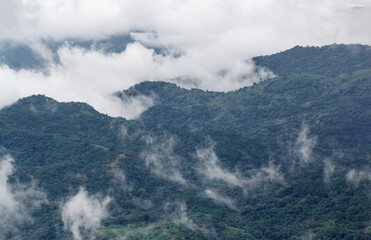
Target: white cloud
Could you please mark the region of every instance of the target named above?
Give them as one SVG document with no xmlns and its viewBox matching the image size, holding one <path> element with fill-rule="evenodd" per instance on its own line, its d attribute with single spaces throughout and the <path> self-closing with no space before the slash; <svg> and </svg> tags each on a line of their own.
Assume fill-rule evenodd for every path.
<svg viewBox="0 0 371 240">
<path fill-rule="evenodd" d="M 335 172 L 338 167 L 336 163 L 336 159 L 340 159 L 344 157 L 344 155 L 341 151 L 337 150 L 338 151 L 335 151 L 331 157 L 326 157 L 323 161 L 324 165 L 323 172 L 323 179 L 325 183 L 328 183 L 331 179 L 335 173 Z"/>
<path fill-rule="evenodd" d="M 199 228 L 191 219 L 189 219 L 187 212 L 187 207 L 185 203 L 183 202 L 178 202 L 174 204 L 168 204 L 170 203 L 165 204 L 165 214 L 168 221 L 178 224 L 181 224 L 192 230 L 196 229 L 200 229 Z"/>
<path fill-rule="evenodd" d="M 210 189 L 206 189 L 204 192 L 207 197 L 212 199 L 213 200 L 217 203 L 223 205 L 224 205 L 232 209 L 236 210 L 238 208 L 235 206 L 235 202 L 230 198 L 225 196 L 223 196 L 215 191 Z"/>
<path fill-rule="evenodd" d="M 80 188 L 79 192 L 74 196 L 65 202 L 61 209 L 62 211 L 62 218 L 65 228 L 72 232 L 74 239 L 78 240 L 82 239 L 81 234 L 85 232 L 91 231 L 95 232 L 101 226 L 101 222 L 108 214 L 106 209 L 108 204 L 111 200 L 108 196 L 102 199 L 96 196 L 89 196 L 84 188 Z"/>
<path fill-rule="evenodd" d="M 280 182 L 284 182 L 284 177 L 282 173 L 280 171 L 280 165 L 274 165 L 272 161 L 270 161 L 268 165 L 269 166 L 263 166 L 260 168 L 253 171 L 251 172 L 253 172 L 247 180 L 248 186 L 253 187 L 264 182 L 274 182 L 272 181 Z"/>
<path fill-rule="evenodd" d="M 188 184 L 186 180 L 182 175 L 179 169 L 181 160 L 179 156 L 175 155 L 174 149 L 176 142 L 175 137 L 165 134 L 164 138 L 159 140 L 155 139 L 150 136 L 146 136 L 145 139 L 147 147 L 140 155 L 142 159 L 144 159 L 147 167 L 151 171 L 158 176 L 184 185 Z"/>
<path fill-rule="evenodd" d="M 125 125 L 121 124 L 123 125 L 120 125 L 118 131 L 119 129 L 118 136 L 119 138 L 123 140 L 125 140 L 128 136 L 128 129 Z"/>
<path fill-rule="evenodd" d="M 89 51 L 79 48 L 72 48 L 66 45 L 58 51 L 61 64 L 51 63 L 48 69 L 49 73 L 44 73 L 34 70 L 24 70 L 16 71 L 4 65 L 0 66 L 0 87 L 1 91 L 0 100 L 0 108 L 14 103 L 18 98 L 34 94 L 44 94 L 54 98 L 59 101 L 78 101 L 85 102 L 91 105 L 98 111 L 114 116 L 121 116 L 129 118 L 135 118 L 143 111 L 155 103 L 151 96 L 145 96 L 141 95 L 133 96 L 125 96 L 121 99 L 113 95 L 114 92 L 129 88 L 132 85 L 144 80 L 148 77 L 146 72 L 136 68 L 136 66 L 151 67 L 153 51 L 146 49 L 139 44 L 133 44 L 128 47 L 126 51 L 120 54 L 105 54 L 101 52 L 93 51 Z"/>
<path fill-rule="evenodd" d="M 57 0 L 53 1 L 41 0 L 19 0 L 11 1 L 1 0 L 0 4 L 1 8 L 0 28 L 1 38 L 37 39 L 41 37 L 58 39 L 73 38 L 101 38 L 109 35 L 136 30 L 147 32 L 156 32 L 157 42 L 165 45 L 182 46 L 186 49 L 196 46 L 220 47 L 238 51 L 242 44 L 253 49 L 257 46 L 260 48 L 251 51 L 261 50 L 262 43 L 270 50 L 274 49 L 278 50 L 294 44 L 322 44 L 334 42 L 359 42 L 370 43 L 370 37 L 371 31 L 366 24 L 370 21 L 370 2 L 366 0 L 317 0 L 311 1 L 301 0 L 297 1 L 291 0 L 216 1 L 206 0 L 201 2 L 194 0 L 180 1 L 160 0 L 155 2 L 148 0 L 135 1 L 131 0 L 96 0 L 92 1 L 84 0 Z"/>
<path fill-rule="evenodd" d="M 104 53 L 100 51 L 83 49 L 66 45 L 58 50 L 60 63 L 50 62 L 47 73 L 34 70 L 24 70 L 16 71 L 4 65 L 0 66 L 0 88 L 2 93 L 0 97 L 0 108 L 14 103 L 17 99 L 34 94 L 44 94 L 60 101 L 78 101 L 85 102 L 91 105 L 98 111 L 115 117 L 120 116 L 130 119 L 136 118 L 144 111 L 155 104 L 155 95 L 146 96 L 139 94 L 135 96 L 127 96 L 123 94 L 121 99 L 113 95 L 114 92 L 126 89 L 145 80 L 155 81 L 162 80 L 174 82 L 183 87 L 197 87 L 202 89 L 219 90 L 230 90 L 242 87 L 270 76 L 272 74 L 260 68 L 256 68 L 253 63 L 244 61 L 236 61 L 226 65 L 220 64 L 212 69 L 204 68 L 200 62 L 195 61 L 196 56 L 182 56 L 177 58 L 155 54 L 153 50 L 146 48 L 138 43 L 132 43 L 121 53 Z M 177 80 L 185 78 L 196 79 L 197 84 Z M 42 53 L 46 58 L 50 58 L 47 53 Z M 223 75 L 219 74 L 221 70 L 225 71 Z M 44 51 L 41 46 L 39 51 Z"/>
<path fill-rule="evenodd" d="M 141 113 L 142 113 L 150 107 L 156 104 L 155 103 L 156 96 L 152 95 L 153 96 L 146 96 L 141 94 L 134 96 L 127 96 L 126 94 L 122 93 L 120 97 L 120 102 L 116 105 L 119 106 L 118 112 L 119 112 L 118 116 L 122 116 L 128 119 L 134 119 L 139 117 Z"/>
<path fill-rule="evenodd" d="M 217 156 L 214 151 L 215 143 L 212 144 L 212 145 L 206 148 L 201 149 L 197 149 L 196 154 L 201 164 L 197 167 L 198 172 L 205 176 L 209 180 L 216 180 L 227 183 L 228 185 L 240 187 L 244 189 L 248 188 L 252 188 L 261 183 L 268 181 L 283 181 L 284 179 L 283 175 L 279 172 L 280 166 L 276 166 L 270 161 L 268 166 L 263 166 L 260 168 L 251 170 L 250 177 L 242 176 L 238 171 L 234 172 L 231 172 L 221 167 L 219 158 Z"/>
<path fill-rule="evenodd" d="M 0 203 L 2 208 L 10 211 L 14 211 L 16 207 L 17 203 L 14 198 L 15 197 L 11 190 L 11 186 L 8 183 L 8 179 L 11 174 L 12 174 L 13 170 L 13 164 L 14 160 L 9 156 L 6 156 L 1 159 L 0 166 Z"/>
<path fill-rule="evenodd" d="M 126 180 L 126 176 L 124 172 L 122 170 L 118 169 L 114 169 L 112 170 L 113 176 L 113 181 L 112 179 L 113 187 L 112 191 L 122 191 L 126 194 L 131 194 L 129 193 L 133 190 L 133 186 Z"/>
<path fill-rule="evenodd" d="M 352 184 L 357 185 L 362 181 L 368 180 L 371 181 L 371 171 L 367 168 L 366 168 L 362 170 L 351 169 L 346 175 L 346 181 Z"/>
<path fill-rule="evenodd" d="M 313 161 L 314 160 L 312 154 L 313 148 L 315 145 L 317 141 L 317 137 L 316 136 L 310 137 L 309 134 L 309 128 L 307 125 L 303 124 L 300 132 L 296 140 L 295 151 L 299 158 L 301 164 L 307 164 Z"/>
<path fill-rule="evenodd" d="M 0 0 L 0 39 L 13 39 L 30 44 L 31 48 L 47 60 L 52 60 L 51 52 L 38 41 L 45 39 L 63 40 L 68 38 L 87 39 L 101 39 L 116 34 L 127 33 L 142 44 L 136 43 L 129 45 L 124 52 L 116 54 L 107 54 L 94 50 L 87 51 L 77 48 L 63 47 L 57 52 L 62 64 L 51 63 L 46 75 L 38 72 L 22 70 L 18 73 L 2 65 L 0 72 L 0 108 L 30 94 L 42 93 L 61 101 L 83 101 L 91 105 L 99 111 L 110 115 L 134 118 L 152 104 L 150 99 L 142 97 L 128 101 L 126 105 L 110 94 L 115 91 L 120 91 L 145 80 L 162 80 L 175 82 L 181 86 L 220 91 L 234 90 L 273 75 L 267 71 L 256 68 L 252 62 L 248 61 L 253 56 L 272 53 L 298 45 L 322 45 L 337 42 L 371 44 L 371 30 L 366 23 L 371 22 L 371 3 L 367 0 L 298 0 L 255 0 L 251 1 L 239 0 L 232 1 L 162 0 L 157 1 L 143 0 L 96 0 L 92 1 L 84 0 L 16 0 L 12 1 Z M 163 47 L 168 54 L 164 55 L 155 54 L 149 47 Z M 173 79 L 189 79 L 197 84 L 178 82 Z M 181 53 L 180 57 L 172 56 Z"/>
<path fill-rule="evenodd" d="M 38 207 L 42 203 L 46 202 L 46 195 L 40 190 L 36 186 L 34 182 L 28 185 L 18 183 L 10 184 L 8 181 L 14 170 L 14 160 L 9 154 L 4 156 L 0 157 L 0 223 L 0 232 L 4 234 L 9 233 L 18 233 L 18 227 L 24 223 L 32 221 L 30 213 L 31 210 Z"/>
<path fill-rule="evenodd" d="M 201 162 L 201 165 L 196 169 L 210 180 L 217 180 L 222 181 L 228 184 L 233 186 L 237 186 L 241 187 L 247 183 L 247 180 L 241 177 L 239 173 L 232 173 L 227 170 L 223 169 L 220 165 L 219 159 L 215 153 L 214 148 L 215 144 L 213 144 L 207 148 L 201 149 L 197 149 L 196 153 L 198 158 Z"/>
</svg>

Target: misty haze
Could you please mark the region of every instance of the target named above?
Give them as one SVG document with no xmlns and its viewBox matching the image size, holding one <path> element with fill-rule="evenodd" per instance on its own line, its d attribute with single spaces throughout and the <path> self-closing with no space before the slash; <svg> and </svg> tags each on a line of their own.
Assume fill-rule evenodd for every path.
<svg viewBox="0 0 371 240">
<path fill-rule="evenodd" d="M 85 240 L 208 239 L 371 239 L 371 27 L 371 2 L 367 0 L 237 0 L 233 1 L 193 0 L 53 0 L 0 0 L 0 240 L 57 239 Z"/>
</svg>

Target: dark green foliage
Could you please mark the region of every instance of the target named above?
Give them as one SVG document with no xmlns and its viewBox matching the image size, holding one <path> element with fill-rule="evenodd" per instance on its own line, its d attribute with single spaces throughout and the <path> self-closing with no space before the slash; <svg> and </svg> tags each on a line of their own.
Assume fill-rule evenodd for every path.
<svg viewBox="0 0 371 240">
<path fill-rule="evenodd" d="M 110 196 L 115 200 L 108 205 L 110 215 L 102 223 L 103 227 L 95 234 L 97 239 L 116 239 L 124 236 L 128 239 L 298 239 L 313 236 L 317 239 L 370 239 L 371 201 L 369 197 L 370 181 L 366 179 L 353 184 L 346 181 L 346 174 L 350 169 L 366 170 L 371 164 L 369 149 L 371 128 L 370 90 L 371 74 L 369 47 L 358 45 L 337 45 L 320 48 L 305 48 L 299 47 L 271 56 L 255 58 L 258 63 L 271 69 L 280 76 L 251 86 L 227 93 L 206 92 L 196 89 L 188 90 L 182 89 L 173 84 L 160 82 L 147 82 L 139 84 L 124 92 L 127 96 L 140 94 L 155 96 L 157 104 L 142 114 L 140 119 L 128 121 L 121 118 L 111 118 L 82 103 L 60 103 L 44 96 L 34 96 L 22 99 L 15 104 L 0 111 L 0 144 L 14 156 L 16 171 L 9 181 L 26 183 L 34 179 L 47 194 L 49 203 L 33 210 L 32 214 L 34 221 L 23 227 L 21 235 L 8 237 L 15 239 L 63 239 L 72 237 L 64 229 L 60 214 L 60 204 L 84 186 L 91 195 L 97 193 Z M 197 169 L 201 166 L 195 151 L 213 146 L 222 168 L 232 173 L 237 172 L 246 179 L 252 179 L 258 170 L 271 163 L 279 166 L 285 181 L 268 180 L 243 188 L 229 185 L 219 180 L 208 181 Z M 174 139 L 174 145 L 164 158 L 174 158 L 178 163 L 176 167 L 189 184 L 185 185 L 154 174 L 146 165 L 144 153 L 153 151 L 145 140 L 150 135 L 154 144 L 167 146 L 169 137 Z M 304 165 L 300 164 L 295 147 L 297 136 L 306 123 L 310 131 L 310 136 L 317 137 L 312 156 L 313 161 Z M 213 201 L 205 196 L 205 189 L 211 189 L 234 200 L 234 207 Z M 330 159 L 336 166 L 332 177 L 324 180 L 325 159 Z M 118 170 L 125 174 L 125 181 L 118 182 L 114 177 Z M 174 214 L 186 205 L 187 218 Z M 119 132 L 123 125 L 128 133 L 124 136 Z"/>
</svg>

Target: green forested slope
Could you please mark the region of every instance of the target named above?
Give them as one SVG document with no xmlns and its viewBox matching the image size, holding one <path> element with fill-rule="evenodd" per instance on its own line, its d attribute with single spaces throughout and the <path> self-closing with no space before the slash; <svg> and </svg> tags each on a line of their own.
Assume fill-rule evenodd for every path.
<svg viewBox="0 0 371 240">
<path fill-rule="evenodd" d="M 342 73 L 350 73 L 358 70 L 369 69 L 371 66 L 371 47 L 366 45 L 354 44 L 345 45 L 343 44 L 334 44 L 322 47 L 304 47 L 298 46 L 283 52 L 268 56 L 255 57 L 254 60 L 257 64 L 268 68 L 278 75 L 290 74 L 291 73 L 324 75 L 331 76 L 335 76 Z"/>
<path fill-rule="evenodd" d="M 64 227 L 61 216 L 61 205 L 83 187 L 91 194 L 110 196 L 112 200 L 108 206 L 108 215 L 96 231 L 82 231 L 82 237 L 87 239 L 94 236 L 98 239 L 169 239 L 304 239 L 312 237 L 316 239 L 370 239 L 371 201 L 370 196 L 370 125 L 371 73 L 369 47 L 340 45 L 320 48 L 296 48 L 276 55 L 254 58 L 257 63 L 272 69 L 278 77 L 232 92 L 220 93 L 181 89 L 173 84 L 160 82 L 147 82 L 139 84 L 121 94 L 131 95 L 142 94 L 156 97 L 157 104 L 143 113 L 139 119 L 129 121 L 100 114 L 88 105 L 81 103 L 60 103 L 43 96 L 33 96 L 19 100 L 16 104 L 0 111 L 0 145 L 15 158 L 15 171 L 8 181 L 26 184 L 33 180 L 46 193 L 48 202 L 32 208 L 32 220 L 16 227 L 22 231 L 6 231 L 4 239 L 67 239 L 73 236 Z M 349 50 L 355 47 L 360 50 L 349 58 Z"/>
</svg>

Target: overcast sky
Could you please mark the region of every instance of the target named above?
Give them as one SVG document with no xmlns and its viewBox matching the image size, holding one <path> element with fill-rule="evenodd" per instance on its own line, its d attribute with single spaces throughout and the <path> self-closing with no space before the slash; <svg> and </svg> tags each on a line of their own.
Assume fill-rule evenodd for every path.
<svg viewBox="0 0 371 240">
<path fill-rule="evenodd" d="M 196 87 L 210 90 L 227 91 L 250 85 L 254 82 L 271 76 L 269 71 L 257 70 L 252 62 L 246 61 L 254 56 L 274 53 L 299 45 L 320 46 L 335 43 L 354 43 L 371 44 L 371 0 L 198 0 L 22 0 L 0 0 L 0 40 L 12 40 L 30 45 L 33 50 L 49 62 L 47 74 L 31 70 L 13 70 L 3 64 L 0 68 L 0 108 L 10 104 L 22 97 L 38 93 L 45 94 L 61 101 L 83 101 L 89 103 L 99 111 L 115 116 L 134 117 L 125 113 L 124 106 L 110 96 L 112 92 L 125 89 L 137 83 L 147 80 L 154 80 L 191 79 L 193 83 L 177 83 L 185 87 Z M 120 34 L 130 34 L 135 41 L 120 53 L 107 53 L 94 49 L 82 49 L 64 44 L 57 53 L 61 63 L 54 63 L 51 52 L 39 40 L 57 40 L 74 39 L 97 40 Z M 168 54 L 162 55 L 154 53 L 153 48 L 164 48 Z"/>
</svg>

